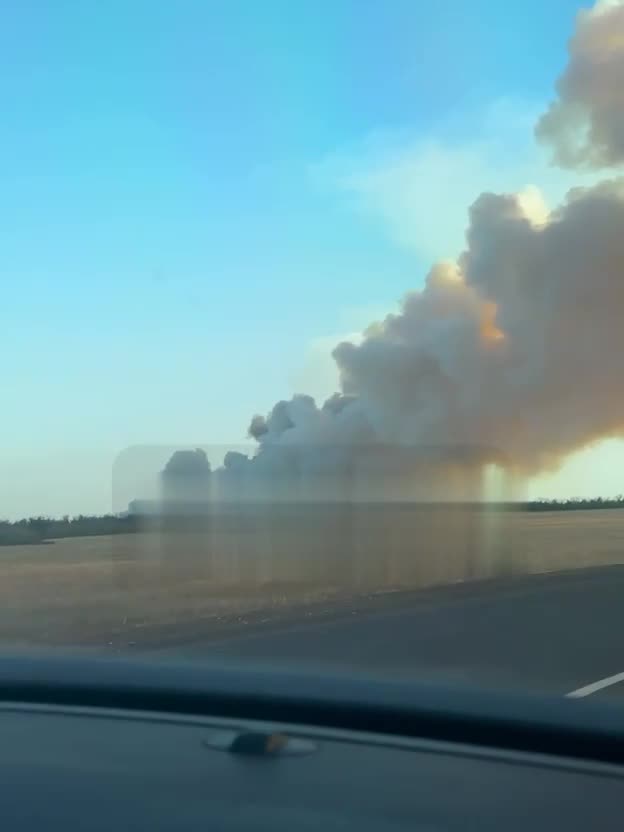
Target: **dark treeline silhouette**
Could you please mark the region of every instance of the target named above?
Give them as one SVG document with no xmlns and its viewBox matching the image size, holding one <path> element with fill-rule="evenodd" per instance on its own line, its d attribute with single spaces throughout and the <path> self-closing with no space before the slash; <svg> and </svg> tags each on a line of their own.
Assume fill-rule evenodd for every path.
<svg viewBox="0 0 624 832">
<path fill-rule="evenodd" d="M 62 518 L 32 517 L 12 522 L 6 521 L 0 521 L 0 545 L 31 544 L 61 538 L 132 533 L 138 531 L 138 522 L 136 517 L 108 515 L 98 516 L 90 516 L 80 515 L 75 517 L 66 516 Z"/>
<path fill-rule="evenodd" d="M 522 504 L 523 508 L 528 511 L 559 511 L 613 509 L 624 508 L 624 494 L 609 498 L 598 497 L 594 498 L 543 499 L 541 499 Z"/>
<path fill-rule="evenodd" d="M 0 521 L 0 545 L 35 544 L 50 540 L 72 537 L 95 536 L 136 533 L 147 526 L 137 515 L 113 515 L 91 516 L 80 515 L 75 517 L 51 518 L 42 516 L 27 518 L 16 521 Z M 469 508 L 481 510 L 491 509 L 533 512 L 544 512 L 613 509 L 624 508 L 624 494 L 609 498 L 589 498 L 543 499 L 526 502 L 465 504 Z M 230 518 L 235 526 L 244 520 L 246 512 L 243 506 Z M 179 521 L 186 524 L 190 519 L 179 516 Z M 404 504 L 403 508 L 408 509 L 410 505 Z"/>
</svg>

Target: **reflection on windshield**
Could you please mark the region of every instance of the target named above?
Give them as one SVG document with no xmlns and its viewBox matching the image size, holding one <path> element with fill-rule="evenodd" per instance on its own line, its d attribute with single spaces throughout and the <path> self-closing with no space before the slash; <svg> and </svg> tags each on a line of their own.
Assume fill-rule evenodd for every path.
<svg viewBox="0 0 624 832">
<path fill-rule="evenodd" d="M 35 22 L 21 9 L 10 15 L 15 32 L 2 55 L 7 127 L 2 136 L 6 273 L 10 275 L 2 333 L 6 400 L 0 500 L 0 619 L 8 645 L 47 645 L 359 668 L 375 673 L 427 675 L 570 692 L 619 673 L 617 645 L 624 525 L 622 489 L 624 201 L 621 75 L 624 70 L 624 3 L 549 9 L 536 1 L 512 24 L 497 5 L 449 23 L 442 10 L 399 4 L 367 8 L 346 0 L 339 9 L 269 3 L 264 11 L 232 8 L 155 9 L 149 39 L 141 16 L 111 4 L 87 20 L 59 8 Z M 546 52 L 572 28 L 558 78 Z M 10 45 L 35 38 L 42 55 L 24 57 Z M 535 58 L 518 46 L 527 39 L 535 45 Z"/>
</svg>

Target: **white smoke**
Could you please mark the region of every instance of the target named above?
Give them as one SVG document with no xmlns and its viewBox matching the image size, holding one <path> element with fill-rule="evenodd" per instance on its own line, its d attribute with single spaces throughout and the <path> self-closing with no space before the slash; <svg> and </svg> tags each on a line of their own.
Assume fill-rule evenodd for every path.
<svg viewBox="0 0 624 832">
<path fill-rule="evenodd" d="M 528 216 L 523 200 L 515 196 L 484 194 L 471 206 L 467 248 L 457 264 L 435 266 L 423 291 L 407 297 L 400 315 L 388 317 L 358 348 L 345 343 L 335 352 L 346 390 L 359 396 L 377 431 L 386 440 L 414 443 L 490 445 L 500 450 L 514 468 L 532 473 L 557 464 L 565 454 L 598 438 L 619 432 L 624 424 L 624 389 L 619 358 L 624 345 L 621 317 L 624 307 L 624 183 L 620 180 L 571 193 L 565 203 L 545 221 Z"/>
<path fill-rule="evenodd" d="M 557 83 L 558 97 L 539 121 L 536 130 L 538 138 L 553 145 L 556 162 L 567 167 L 599 167 L 619 165 L 624 161 L 624 4 L 620 2 L 604 2 L 579 13 L 575 32 L 569 44 L 569 62 Z"/>
<path fill-rule="evenodd" d="M 342 388 L 320 407 L 307 395 L 278 402 L 267 416 L 254 415 L 248 432 L 258 443 L 257 453 L 250 460 L 239 454 L 215 474 L 229 496 L 251 496 L 260 484 L 271 483 L 271 494 L 300 495 L 303 483 L 314 483 L 315 497 L 337 496 L 357 482 L 378 481 L 384 497 L 391 491 L 388 478 L 377 474 L 392 471 L 401 496 L 418 496 L 418 481 L 423 481 L 426 495 L 433 498 L 462 466 L 471 473 L 459 490 L 479 488 L 473 472 L 492 461 L 516 474 L 529 475 L 557 467 L 566 455 L 600 438 L 618 435 L 624 430 L 624 387 L 621 361 L 624 350 L 624 179 L 615 179 L 591 187 L 572 189 L 560 207 L 550 212 L 535 188 L 520 194 L 481 193 L 470 209 L 465 249 L 456 261 L 438 263 L 430 270 L 423 289 L 407 294 L 398 313 L 370 326 L 359 343 L 341 342 L 333 352 Z M 624 5 L 602 5 L 580 15 L 570 47 L 570 63 L 558 84 L 559 98 L 537 125 L 538 136 L 554 144 L 558 160 L 564 164 L 617 164 L 624 155 Z"/>
</svg>

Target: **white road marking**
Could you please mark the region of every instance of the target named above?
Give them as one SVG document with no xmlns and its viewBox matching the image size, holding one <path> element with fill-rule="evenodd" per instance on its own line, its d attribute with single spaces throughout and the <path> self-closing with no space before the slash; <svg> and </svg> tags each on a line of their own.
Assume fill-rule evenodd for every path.
<svg viewBox="0 0 624 832">
<path fill-rule="evenodd" d="M 619 673 L 599 680 L 595 682 L 577 689 L 565 695 L 570 698 L 584 698 L 603 689 L 619 683 L 624 682 L 624 672 Z"/>
</svg>

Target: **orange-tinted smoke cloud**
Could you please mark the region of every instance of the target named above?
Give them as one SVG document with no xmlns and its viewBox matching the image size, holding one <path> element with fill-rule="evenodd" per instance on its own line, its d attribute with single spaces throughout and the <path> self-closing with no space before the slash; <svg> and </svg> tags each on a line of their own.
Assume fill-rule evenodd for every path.
<svg viewBox="0 0 624 832">
<path fill-rule="evenodd" d="M 486 343 L 491 342 L 495 343 L 505 340 L 505 334 L 497 324 L 497 307 L 495 303 L 491 302 L 484 302 L 482 310 L 482 315 L 480 327 L 480 333 L 482 340 Z"/>
<path fill-rule="evenodd" d="M 535 189 L 523 195 L 482 193 L 469 210 L 465 249 L 457 261 L 434 264 L 421 290 L 407 293 L 398 312 L 368 327 L 360 344 L 342 343 L 332 352 L 340 374 L 341 390 L 320 407 L 307 395 L 276 403 L 269 416 L 254 416 L 249 432 L 260 444 L 256 457 L 225 466 L 225 474 L 237 478 L 264 472 L 276 478 L 293 458 L 293 448 L 302 449 L 296 461 L 303 473 L 313 471 L 322 476 L 353 465 L 368 447 L 446 449 L 447 459 L 495 460 L 519 475 L 529 475 L 558 466 L 566 455 L 598 439 L 624 433 L 624 180 L 617 178 L 586 189 L 573 189 L 560 206 L 549 214 Z M 539 137 L 553 144 L 558 160 L 565 164 L 617 164 L 624 161 L 624 4 L 581 14 L 570 47 L 570 60 L 558 85 L 559 97 L 537 126 Z"/>
</svg>

